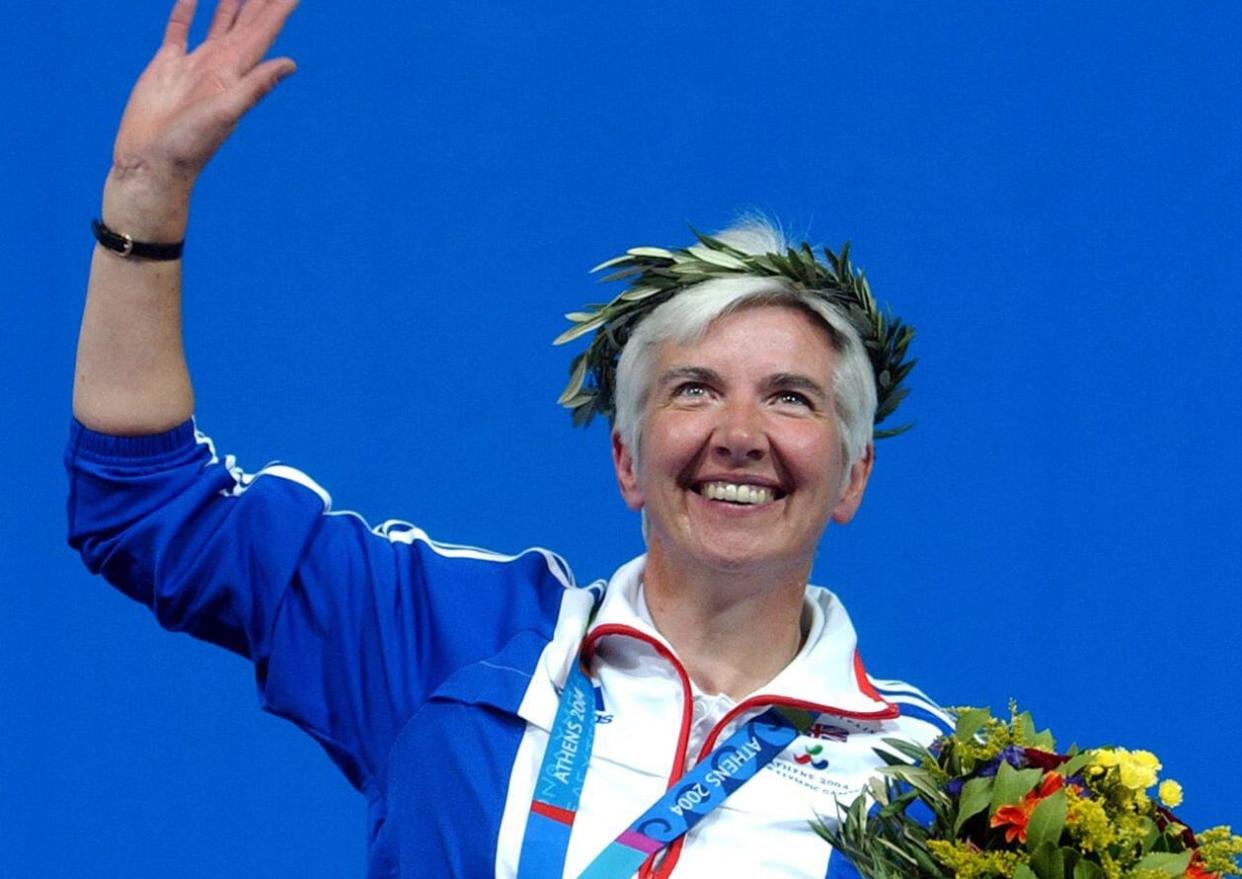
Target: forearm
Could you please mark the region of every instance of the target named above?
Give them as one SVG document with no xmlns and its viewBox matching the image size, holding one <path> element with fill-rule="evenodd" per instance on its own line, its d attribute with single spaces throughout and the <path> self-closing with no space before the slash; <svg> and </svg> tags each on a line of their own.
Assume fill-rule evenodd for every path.
<svg viewBox="0 0 1242 879">
<path fill-rule="evenodd" d="M 193 411 L 193 396 L 184 354 L 181 329 L 181 260 L 155 261 L 124 257 L 97 244 L 93 256 L 84 314 L 79 337 L 73 398 L 74 417 L 90 428 L 111 434 L 134 435 L 161 432 L 185 420 Z M 110 174 L 104 189 L 102 219 L 109 228 L 131 235 L 136 241 L 171 242 L 183 239 L 188 215 L 189 186 L 138 169 Z"/>
<path fill-rule="evenodd" d="M 188 218 L 189 195 L 200 172 L 243 116 L 296 68 L 291 58 L 263 60 L 297 0 L 267 0 L 261 3 L 220 0 L 203 42 L 191 52 L 186 45 L 196 6 L 194 0 L 177 0 L 166 25 L 163 43 L 135 85 L 122 118 L 114 148 L 114 166 L 104 188 L 102 218 L 105 225 L 140 242 L 169 243 L 183 240 Z M 193 410 L 193 397 L 182 344 L 180 308 L 181 266 L 179 261 L 154 261 L 122 256 L 97 245 L 94 254 L 78 348 L 73 399 L 74 414 L 83 424 L 100 432 L 123 435 L 156 434 L 185 420 Z"/>
</svg>

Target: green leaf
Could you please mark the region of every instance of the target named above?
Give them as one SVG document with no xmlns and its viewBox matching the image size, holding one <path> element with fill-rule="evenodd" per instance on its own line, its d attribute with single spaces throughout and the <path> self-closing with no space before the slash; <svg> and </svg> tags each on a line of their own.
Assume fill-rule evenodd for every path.
<svg viewBox="0 0 1242 879">
<path fill-rule="evenodd" d="M 1185 870 L 1188 865 L 1192 855 L 1192 851 L 1186 851 L 1178 854 L 1158 852 L 1146 854 L 1135 866 L 1135 870 L 1148 869 L 1161 871 L 1172 877 L 1180 876 Z"/>
<path fill-rule="evenodd" d="M 618 297 L 620 301 L 632 302 L 644 299 L 660 291 L 660 287 L 641 286 L 634 287 L 625 292 Z"/>
<path fill-rule="evenodd" d="M 917 764 L 925 765 L 930 762 L 934 762 L 926 748 L 911 741 L 895 738 L 883 738 L 883 743 Z"/>
<path fill-rule="evenodd" d="M 1062 789 L 1043 799 L 1036 806 L 1029 819 L 1027 833 L 1027 846 L 1029 851 L 1034 851 L 1045 843 L 1058 843 L 1064 828 L 1067 810 L 1065 791 Z"/>
<path fill-rule="evenodd" d="M 936 879 L 944 879 L 945 875 L 944 870 L 922 846 L 915 845 L 911 847 L 910 851 L 918 863 L 925 876 L 936 877 Z"/>
<path fill-rule="evenodd" d="M 987 808 L 990 802 L 993 784 L 993 778 L 975 778 L 965 783 L 961 793 L 958 812 L 953 830 L 956 837 L 965 821 Z"/>
<path fill-rule="evenodd" d="M 631 256 L 626 254 L 605 261 L 590 269 L 589 273 L 594 273 L 599 271 L 630 260 Z"/>
<path fill-rule="evenodd" d="M 1151 818 L 1143 817 L 1140 820 L 1143 831 L 1142 850 L 1144 853 L 1152 851 L 1156 843 L 1163 838 L 1158 826 Z"/>
<path fill-rule="evenodd" d="M 909 762 L 898 755 L 891 752 L 877 747 L 872 749 L 874 753 L 884 761 L 886 765 L 893 766 L 909 766 Z"/>
<path fill-rule="evenodd" d="M 664 248 L 643 246 L 632 248 L 627 251 L 627 255 L 638 257 L 647 257 L 672 260 L 676 257 L 674 253 Z"/>
<path fill-rule="evenodd" d="M 1033 851 L 1030 860 L 1030 866 L 1040 879 L 1065 879 L 1065 864 L 1062 850 L 1054 843 L 1046 842 Z"/>
<path fill-rule="evenodd" d="M 993 814 L 1000 806 L 1016 804 L 1038 783 L 1042 775 L 1042 770 L 1036 769 L 1015 770 L 1008 762 L 1002 762 L 996 775 L 992 792 L 989 814 Z"/>
<path fill-rule="evenodd" d="M 1016 866 L 1014 873 L 1013 879 L 1039 879 L 1027 864 L 1020 864 Z"/>
<path fill-rule="evenodd" d="M 623 268 L 604 276 L 599 279 L 599 283 L 606 284 L 626 278 L 636 274 L 640 274 L 646 271 L 646 267 L 640 265 L 638 266 L 631 266 Z"/>
<path fill-rule="evenodd" d="M 578 394 L 566 400 L 560 404 L 566 408 L 575 409 L 587 403 L 595 398 L 595 394 L 592 392 Z"/>
<path fill-rule="evenodd" d="M 742 251 L 725 243 L 714 237 L 702 233 L 691 224 L 689 228 L 699 242 L 704 245 L 715 250 L 727 253 L 739 258 L 747 258 L 749 255 Z"/>
<path fill-rule="evenodd" d="M 1076 774 L 1083 768 L 1091 762 L 1092 756 L 1088 751 L 1083 751 L 1071 757 L 1069 761 L 1062 765 L 1058 770 L 1062 775 L 1068 777 Z"/>
<path fill-rule="evenodd" d="M 903 765 L 882 767 L 877 770 L 880 774 L 896 778 L 917 790 L 929 804 L 945 798 L 945 796 L 931 775 L 926 771 Z"/>
<path fill-rule="evenodd" d="M 985 708 L 973 708 L 961 712 L 957 718 L 954 737 L 962 742 L 970 742 L 991 716 L 990 711 Z"/>
<path fill-rule="evenodd" d="M 1038 749 L 1046 751 L 1050 753 L 1055 753 L 1055 740 L 1050 729 L 1047 728 L 1034 735 L 1032 742 L 1032 746 Z"/>
<path fill-rule="evenodd" d="M 1074 867 L 1072 879 L 1104 879 L 1104 871 L 1098 864 L 1083 857 L 1078 860 Z"/>
<path fill-rule="evenodd" d="M 561 345 L 579 337 L 601 326 L 605 321 L 605 316 L 599 316 L 592 320 L 577 325 L 567 330 L 559 336 L 553 341 L 553 345 Z"/>
<path fill-rule="evenodd" d="M 702 261 L 733 270 L 745 271 L 747 267 L 746 263 L 728 254 L 700 245 L 695 245 L 687 248 L 689 252 Z"/>
</svg>

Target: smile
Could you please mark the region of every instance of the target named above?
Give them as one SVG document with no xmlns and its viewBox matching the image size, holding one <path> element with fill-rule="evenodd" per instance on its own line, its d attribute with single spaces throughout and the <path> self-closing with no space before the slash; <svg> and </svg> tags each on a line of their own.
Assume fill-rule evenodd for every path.
<svg viewBox="0 0 1242 879">
<path fill-rule="evenodd" d="M 696 487 L 696 492 L 707 499 L 732 503 L 742 505 L 754 505 L 765 504 L 784 496 L 784 492 L 766 487 L 753 485 L 723 482 L 708 482 Z"/>
</svg>

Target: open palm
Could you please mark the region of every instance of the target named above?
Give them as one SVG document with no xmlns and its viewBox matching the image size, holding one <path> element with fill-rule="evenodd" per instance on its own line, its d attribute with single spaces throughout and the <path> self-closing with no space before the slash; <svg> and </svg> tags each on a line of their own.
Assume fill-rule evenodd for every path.
<svg viewBox="0 0 1242 879">
<path fill-rule="evenodd" d="M 114 166 L 119 169 L 145 168 L 190 185 L 246 112 L 296 68 L 292 60 L 284 57 L 262 61 L 298 0 L 219 0 L 205 40 L 191 52 L 186 44 L 196 5 L 196 0 L 177 0 L 168 20 L 163 43 L 133 88 L 120 125 L 114 149 Z"/>
</svg>

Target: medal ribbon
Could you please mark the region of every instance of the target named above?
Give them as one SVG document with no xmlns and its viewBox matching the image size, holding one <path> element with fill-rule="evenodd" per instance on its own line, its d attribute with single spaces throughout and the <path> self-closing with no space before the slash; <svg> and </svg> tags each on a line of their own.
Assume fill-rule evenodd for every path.
<svg viewBox="0 0 1242 879">
<path fill-rule="evenodd" d="M 656 801 L 594 859 L 580 875 L 579 879 L 624 879 L 633 875 L 646 859 L 684 835 L 810 727 L 812 713 L 775 706 L 746 722 Z M 577 659 L 566 682 L 538 776 L 520 856 L 518 879 L 561 879 L 570 836 L 593 745 L 595 719 L 592 685 Z"/>
</svg>

